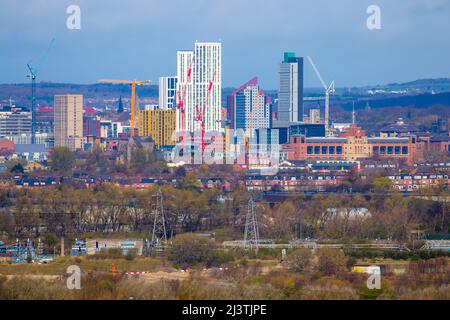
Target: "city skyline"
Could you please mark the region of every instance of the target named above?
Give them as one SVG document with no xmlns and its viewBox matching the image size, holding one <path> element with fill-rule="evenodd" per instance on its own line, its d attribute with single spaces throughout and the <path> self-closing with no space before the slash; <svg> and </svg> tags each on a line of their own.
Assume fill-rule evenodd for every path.
<svg viewBox="0 0 450 320">
<path fill-rule="evenodd" d="M 223 46 L 223 87 L 234 87 L 257 74 L 262 88 L 277 89 L 277 68 L 282 52 L 292 51 L 303 57 L 309 55 L 313 57 L 327 81 L 336 80 L 337 86 L 356 86 L 408 81 L 423 78 L 447 77 L 450 62 L 445 58 L 450 50 L 450 45 L 438 35 L 450 27 L 447 17 L 450 7 L 447 1 L 435 1 L 377 2 L 381 9 L 381 30 L 368 30 L 366 25 L 368 1 L 362 1 L 356 5 L 346 6 L 346 1 L 337 3 L 321 1 L 315 4 L 286 1 L 270 1 L 262 5 L 252 1 L 215 1 L 211 3 L 196 1 L 184 6 L 176 2 L 169 5 L 159 2 L 149 4 L 142 1 L 132 1 L 128 6 L 129 14 L 123 16 L 116 14 L 122 7 L 118 1 L 98 2 L 77 1 L 81 11 L 81 30 L 66 29 L 67 7 L 73 3 L 63 1 L 44 4 L 40 1 L 0 4 L 0 18 L 6 27 L 0 33 L 0 40 L 5 44 L 0 62 L 0 83 L 26 83 L 26 63 L 38 60 L 54 36 L 56 41 L 41 69 L 38 81 L 93 83 L 99 78 L 145 78 L 157 83 L 158 77 L 176 73 L 176 51 L 190 48 L 194 41 L 220 41 Z M 309 65 L 305 64 L 305 87 L 321 86 Z M 101 53 L 101 60 L 92 52 Z M 60 70 L 67 68 L 63 75 Z"/>
</svg>

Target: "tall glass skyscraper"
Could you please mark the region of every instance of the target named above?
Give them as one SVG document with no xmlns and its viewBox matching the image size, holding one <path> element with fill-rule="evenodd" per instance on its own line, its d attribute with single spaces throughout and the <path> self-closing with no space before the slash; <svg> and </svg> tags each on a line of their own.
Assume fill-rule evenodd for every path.
<svg viewBox="0 0 450 320">
<path fill-rule="evenodd" d="M 303 57 L 296 57 L 294 52 L 286 52 L 284 55 L 284 60 L 280 63 L 279 72 L 279 82 L 278 105 L 278 121 L 283 122 L 299 122 L 303 121 Z"/>
</svg>

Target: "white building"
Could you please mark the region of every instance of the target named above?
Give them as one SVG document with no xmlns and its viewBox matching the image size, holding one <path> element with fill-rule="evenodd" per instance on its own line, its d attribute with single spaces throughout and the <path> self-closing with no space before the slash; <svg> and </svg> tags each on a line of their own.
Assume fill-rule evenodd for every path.
<svg viewBox="0 0 450 320">
<path fill-rule="evenodd" d="M 185 96 L 184 106 L 185 108 L 185 120 L 184 129 L 191 131 L 200 130 L 201 125 L 197 118 L 196 105 L 201 110 L 206 101 L 209 83 L 213 81 L 209 99 L 206 105 L 204 118 L 205 124 L 205 131 L 222 131 L 221 121 L 221 80 L 222 76 L 221 69 L 221 42 L 196 42 L 194 51 L 177 51 L 177 75 L 178 81 L 176 90 L 180 90 L 181 96 Z M 180 131 L 183 127 L 181 124 L 181 111 L 177 108 L 177 130 Z M 192 71 L 190 80 L 186 83 L 188 71 L 192 63 Z M 183 95 L 183 93 L 186 87 L 186 91 Z"/>
<path fill-rule="evenodd" d="M 314 108 L 315 109 L 310 109 L 310 114 L 309 119 L 310 123 L 317 124 L 321 123 L 320 116 L 320 109 Z"/>
<path fill-rule="evenodd" d="M 159 77 L 159 107 L 162 109 L 175 109 L 176 105 L 177 79 L 176 75 L 171 77 Z"/>
</svg>

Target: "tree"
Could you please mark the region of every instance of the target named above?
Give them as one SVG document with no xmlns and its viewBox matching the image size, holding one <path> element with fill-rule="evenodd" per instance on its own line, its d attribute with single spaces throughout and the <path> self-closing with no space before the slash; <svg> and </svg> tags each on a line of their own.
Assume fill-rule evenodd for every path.
<svg viewBox="0 0 450 320">
<path fill-rule="evenodd" d="M 132 173 L 144 173 L 150 169 L 150 172 L 153 168 L 151 167 L 157 163 L 155 154 L 146 148 L 142 148 L 134 147 L 131 151 L 131 157 L 128 164 L 129 168 Z"/>
<path fill-rule="evenodd" d="M 12 173 L 23 173 L 24 171 L 24 166 L 26 165 L 27 161 L 23 159 L 15 159 L 13 160 L 9 160 L 5 162 L 6 170 Z"/>
<path fill-rule="evenodd" d="M 51 155 L 51 167 L 53 171 L 59 171 L 66 172 L 72 169 L 75 163 L 75 156 L 74 154 L 69 148 L 65 147 L 56 147 L 53 151 Z"/>
<path fill-rule="evenodd" d="M 392 186 L 392 184 L 389 178 L 387 177 L 376 177 L 372 182 L 372 186 L 376 192 L 387 192 L 391 190 Z"/>
<path fill-rule="evenodd" d="M 185 177 L 186 175 L 186 169 L 182 166 L 178 167 L 175 171 L 175 175 L 178 177 Z"/>
<path fill-rule="evenodd" d="M 200 188 L 200 183 L 198 180 L 198 179 L 195 174 L 191 173 L 189 173 L 183 178 L 182 183 L 182 188 L 187 189 L 196 189 Z"/>
<path fill-rule="evenodd" d="M 344 253 L 340 250 L 328 248 L 322 248 L 317 250 L 318 260 L 318 270 L 326 275 L 330 275 L 345 271 L 347 267 L 347 258 Z"/>
<path fill-rule="evenodd" d="M 306 248 L 301 248 L 293 251 L 287 256 L 286 263 L 289 269 L 294 272 L 304 272 L 310 265 L 311 259 L 312 253 L 311 255 L 311 250 Z"/>
<path fill-rule="evenodd" d="M 10 170 L 11 173 L 24 173 L 24 169 L 22 164 L 19 162 L 15 164 Z"/>
<path fill-rule="evenodd" d="M 215 247 L 213 241 L 207 238 L 203 237 L 190 233 L 185 233 L 187 234 L 182 234 L 175 237 L 172 243 L 172 247 L 170 249 L 168 258 L 174 263 L 183 267 L 187 267 L 202 262 L 206 262 L 211 255 L 214 248 Z"/>
</svg>

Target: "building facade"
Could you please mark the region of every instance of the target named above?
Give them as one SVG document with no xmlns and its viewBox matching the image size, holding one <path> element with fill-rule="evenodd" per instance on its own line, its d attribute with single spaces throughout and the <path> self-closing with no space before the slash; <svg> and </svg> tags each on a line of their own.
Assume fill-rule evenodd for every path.
<svg viewBox="0 0 450 320">
<path fill-rule="evenodd" d="M 82 149 L 83 139 L 83 96 L 74 94 L 66 94 L 62 95 L 54 95 L 54 112 L 55 116 L 54 123 L 54 131 L 55 147 L 65 146 L 73 150 Z"/>
<path fill-rule="evenodd" d="M 185 96 L 184 107 L 185 108 L 184 127 L 181 123 L 182 119 L 181 111 L 177 108 L 177 122 L 176 127 L 179 132 L 183 128 L 189 131 L 200 130 L 201 124 L 197 119 L 197 107 L 201 110 L 206 104 L 204 119 L 205 127 L 205 131 L 222 131 L 221 120 L 221 80 L 222 76 L 221 67 L 221 42 L 195 42 L 194 51 L 177 51 L 177 90 L 181 92 L 181 97 Z M 207 100 L 209 84 L 212 80 L 212 85 L 208 102 Z M 191 76 L 188 82 L 188 71 L 191 67 Z"/>
<path fill-rule="evenodd" d="M 415 136 L 405 137 L 368 137 L 362 129 L 353 124 L 349 128 L 346 132 L 337 137 L 306 137 L 303 135 L 291 135 L 287 155 L 288 160 L 345 160 L 349 161 L 361 159 L 366 159 L 374 157 L 403 160 L 409 165 L 421 157 L 416 148 L 417 142 Z"/>
<path fill-rule="evenodd" d="M 284 122 L 299 122 L 303 121 L 303 58 L 301 57 L 295 57 L 295 53 L 289 52 L 284 53 L 284 59 L 279 66 L 279 83 L 278 106 L 278 111 L 277 116 L 279 121 Z"/>
<path fill-rule="evenodd" d="M 158 110 L 138 110 L 138 136 L 151 136 L 155 144 L 158 148 L 162 146 L 171 146 L 175 145 L 175 141 L 174 136 L 176 128 L 176 110 L 165 110 L 162 109 Z"/>
<path fill-rule="evenodd" d="M 171 77 L 159 77 L 159 107 L 162 109 L 175 109 L 176 105 L 177 87 L 177 79 L 176 75 Z"/>
<path fill-rule="evenodd" d="M 12 110 L 14 111 L 0 111 L 0 136 L 6 136 L 26 134 L 31 134 L 31 113 L 29 112 L 18 111 Z"/>
<path fill-rule="evenodd" d="M 251 128 L 255 129 L 270 128 L 271 124 L 271 109 L 270 98 L 268 97 L 259 89 L 257 77 L 254 77 L 245 84 L 232 92 L 228 97 L 228 107 L 230 118 L 230 128 L 247 130 Z"/>
<path fill-rule="evenodd" d="M 311 108 L 309 114 L 309 119 L 310 123 L 315 124 L 317 124 L 321 123 L 320 114 L 320 109 L 315 108 Z"/>
</svg>

